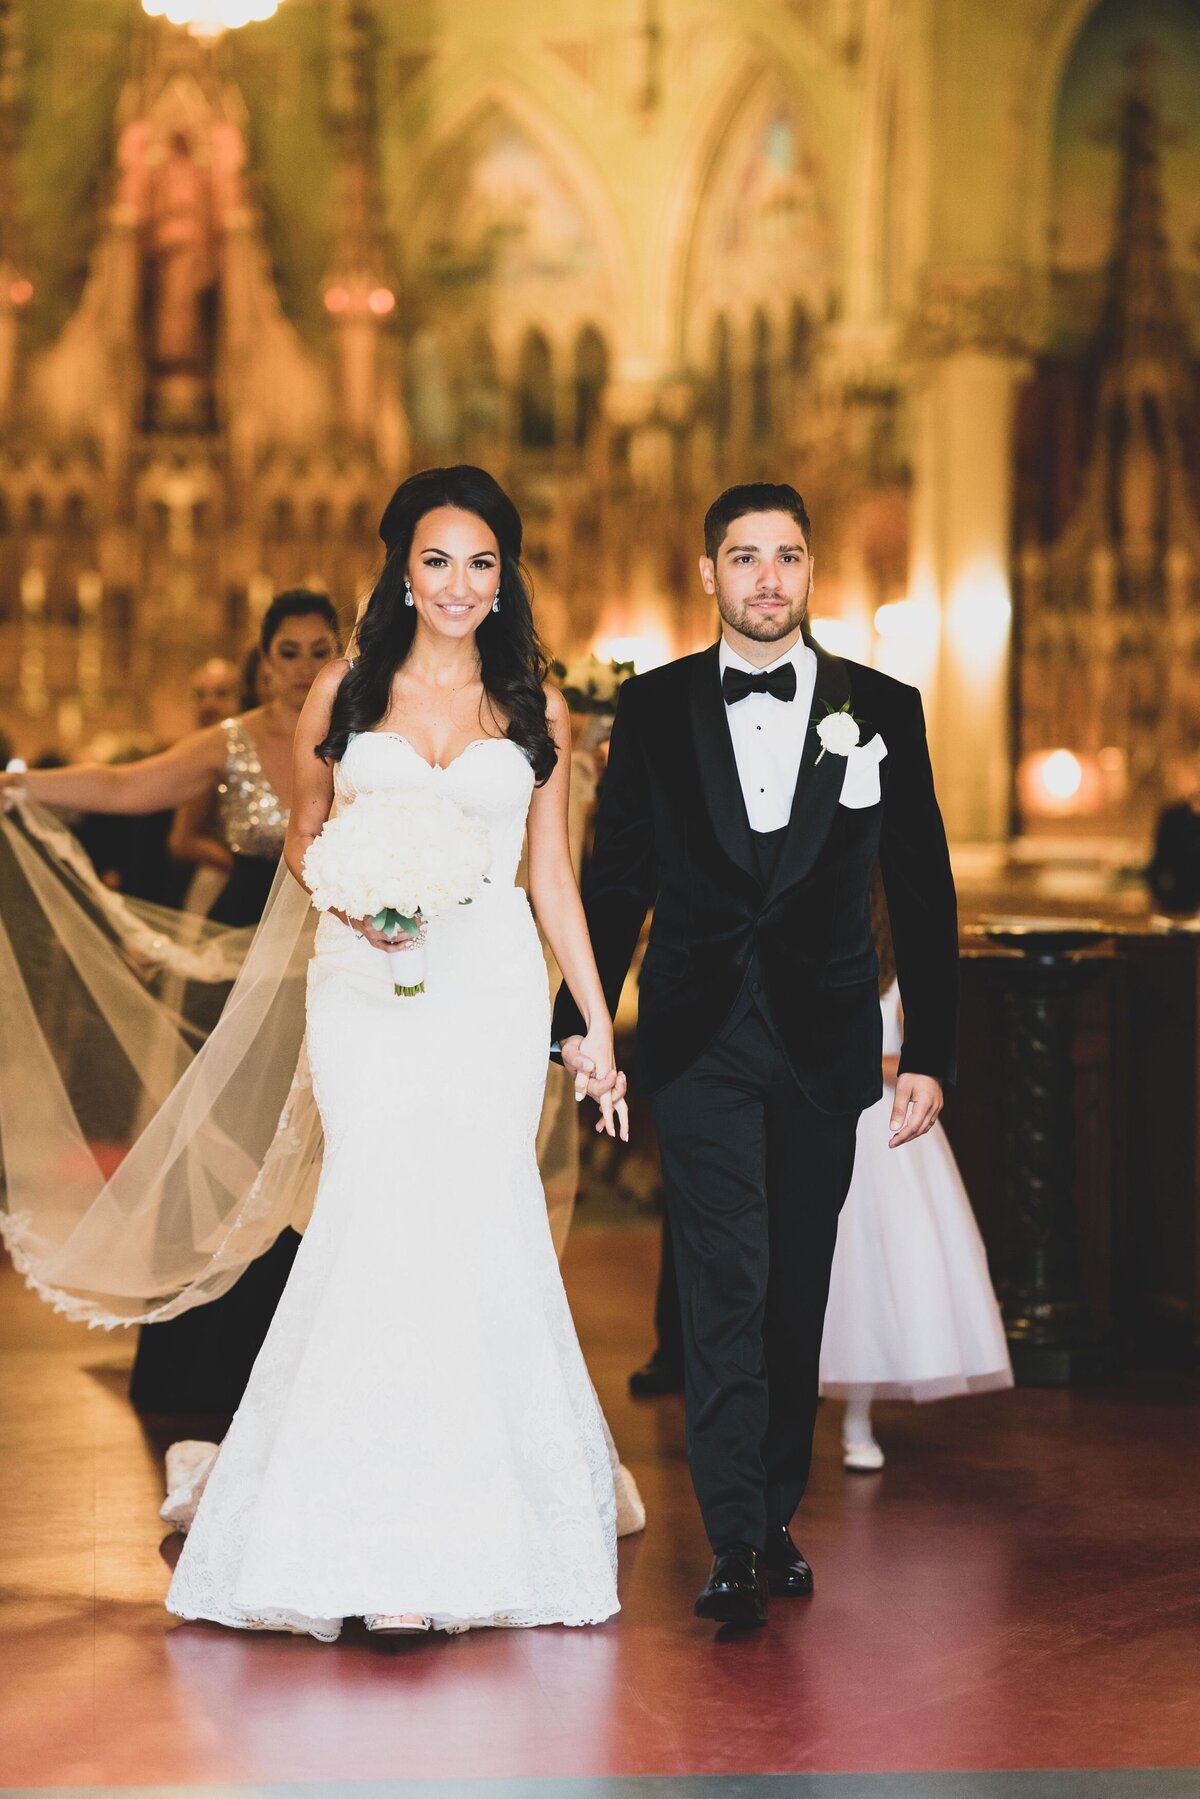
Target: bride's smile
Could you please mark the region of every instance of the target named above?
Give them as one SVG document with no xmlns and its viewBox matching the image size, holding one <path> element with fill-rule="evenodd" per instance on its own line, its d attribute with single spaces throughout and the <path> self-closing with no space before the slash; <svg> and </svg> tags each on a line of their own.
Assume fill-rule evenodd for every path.
<svg viewBox="0 0 1200 1799">
<path fill-rule="evenodd" d="M 417 614 L 418 636 L 412 651 L 419 663 L 424 646 L 419 639 L 421 628 L 455 640 L 473 651 L 473 633 L 499 601 L 500 557 L 495 538 L 480 518 L 454 507 L 438 507 L 420 521 L 415 531 L 406 594 Z"/>
</svg>

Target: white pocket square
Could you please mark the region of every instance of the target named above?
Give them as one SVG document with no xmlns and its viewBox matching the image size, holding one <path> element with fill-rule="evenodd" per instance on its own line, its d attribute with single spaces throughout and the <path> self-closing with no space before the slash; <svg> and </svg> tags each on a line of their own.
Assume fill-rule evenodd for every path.
<svg viewBox="0 0 1200 1799">
<path fill-rule="evenodd" d="M 846 757 L 846 769 L 839 803 L 851 809 L 863 809 L 878 803 L 881 798 L 881 787 L 879 765 L 887 753 L 886 745 L 877 733 L 866 744 L 851 748 Z"/>
</svg>

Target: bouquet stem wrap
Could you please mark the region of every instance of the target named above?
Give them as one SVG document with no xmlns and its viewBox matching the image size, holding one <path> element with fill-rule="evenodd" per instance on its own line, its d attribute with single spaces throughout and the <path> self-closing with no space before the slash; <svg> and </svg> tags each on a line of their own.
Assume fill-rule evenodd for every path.
<svg viewBox="0 0 1200 1799">
<path fill-rule="evenodd" d="M 422 921 L 420 913 L 410 919 L 393 908 L 385 908 L 371 918 L 370 922 L 382 934 L 392 939 L 402 934 L 416 939 L 410 948 L 400 952 L 380 952 L 387 956 L 395 995 L 408 998 L 425 993 L 426 955 L 424 943 L 421 939 Z M 397 974 L 404 975 L 404 980 L 397 979 Z"/>
</svg>

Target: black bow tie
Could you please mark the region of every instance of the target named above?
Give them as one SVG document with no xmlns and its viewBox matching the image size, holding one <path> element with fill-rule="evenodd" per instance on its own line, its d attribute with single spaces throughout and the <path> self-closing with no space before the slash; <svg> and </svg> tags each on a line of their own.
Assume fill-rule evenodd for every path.
<svg viewBox="0 0 1200 1799">
<path fill-rule="evenodd" d="M 794 663 L 788 662 L 772 670 L 751 674 L 731 666 L 724 669 L 722 677 L 722 692 L 726 706 L 732 706 L 753 693 L 767 694 L 780 701 L 787 702 L 794 700 L 797 689 L 797 678 Z"/>
</svg>

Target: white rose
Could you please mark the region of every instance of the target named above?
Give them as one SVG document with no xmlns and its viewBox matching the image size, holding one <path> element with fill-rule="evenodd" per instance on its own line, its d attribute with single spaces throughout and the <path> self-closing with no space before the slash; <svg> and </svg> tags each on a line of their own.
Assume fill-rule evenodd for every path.
<svg viewBox="0 0 1200 1799">
<path fill-rule="evenodd" d="M 860 727 L 849 712 L 838 711 L 830 714 L 818 722 L 816 728 L 822 747 L 822 754 L 827 752 L 846 757 L 860 743 Z"/>
</svg>

